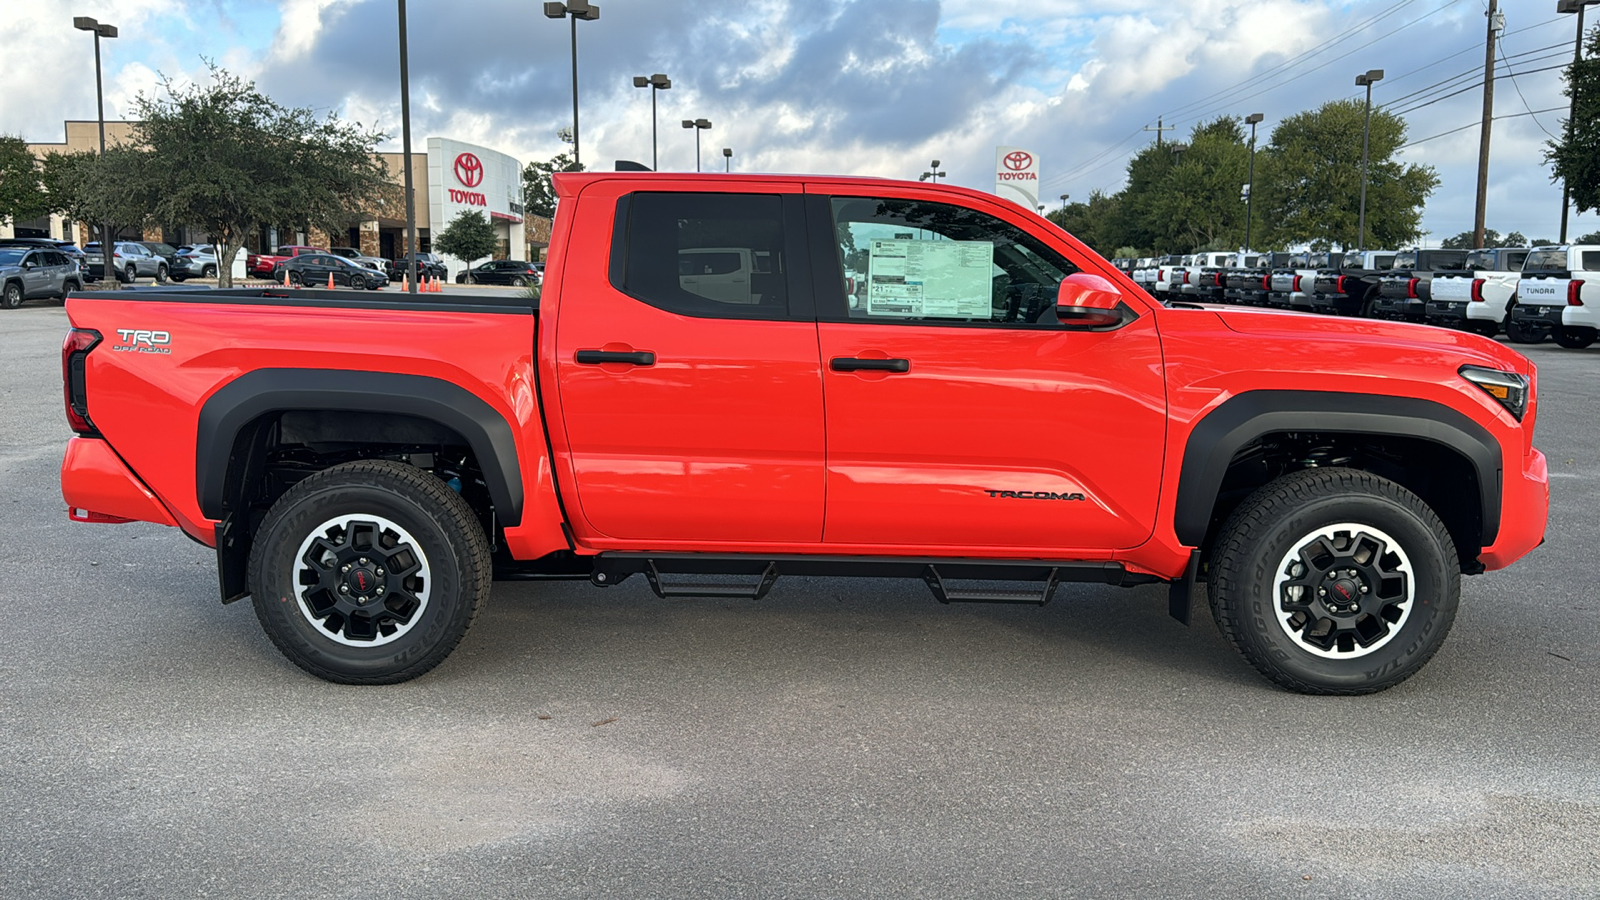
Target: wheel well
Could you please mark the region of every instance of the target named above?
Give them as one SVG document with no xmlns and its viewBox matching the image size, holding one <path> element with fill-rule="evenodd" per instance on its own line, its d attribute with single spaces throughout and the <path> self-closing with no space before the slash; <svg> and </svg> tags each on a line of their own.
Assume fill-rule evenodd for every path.
<svg viewBox="0 0 1600 900">
<path fill-rule="evenodd" d="M 1244 445 L 1231 459 L 1214 502 L 1204 544 L 1207 557 L 1220 529 L 1240 503 L 1262 485 L 1282 475 L 1308 468 L 1338 466 L 1363 470 L 1395 482 L 1421 498 L 1442 520 L 1456 547 L 1462 573 L 1475 574 L 1483 570 L 1478 558 L 1482 548 L 1483 521 L 1478 474 L 1468 458 L 1450 447 L 1425 439 L 1374 434 L 1301 432 L 1269 432 Z"/>
<path fill-rule="evenodd" d="M 494 506 L 478 460 L 469 442 L 456 431 L 434 420 L 412 415 L 355 411 L 293 410 L 264 413 L 240 429 L 231 448 L 225 483 L 224 506 L 238 537 L 252 536 L 275 501 L 302 479 L 337 464 L 364 459 L 386 459 L 405 463 L 434 474 L 462 496 L 477 516 L 492 547 L 499 545 Z"/>
</svg>

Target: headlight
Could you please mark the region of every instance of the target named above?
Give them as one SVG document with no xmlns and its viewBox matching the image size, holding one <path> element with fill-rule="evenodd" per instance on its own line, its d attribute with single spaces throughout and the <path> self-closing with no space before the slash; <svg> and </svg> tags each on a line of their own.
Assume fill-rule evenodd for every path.
<svg viewBox="0 0 1600 900">
<path fill-rule="evenodd" d="M 1458 369 L 1460 375 L 1477 386 L 1496 400 L 1520 422 L 1526 412 L 1529 396 L 1529 382 L 1526 377 L 1515 373 L 1468 365 Z"/>
</svg>

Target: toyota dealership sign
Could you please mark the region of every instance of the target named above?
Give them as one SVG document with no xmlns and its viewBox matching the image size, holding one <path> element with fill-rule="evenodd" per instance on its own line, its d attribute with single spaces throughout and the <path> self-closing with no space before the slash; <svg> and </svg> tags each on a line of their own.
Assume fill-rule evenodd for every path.
<svg viewBox="0 0 1600 900">
<path fill-rule="evenodd" d="M 1018 147 L 997 147 L 996 158 L 996 181 L 995 194 L 1013 201 L 1031 211 L 1037 211 L 1039 190 L 1038 155 Z"/>
<path fill-rule="evenodd" d="M 522 191 L 522 164 L 515 158 L 488 148 L 443 138 L 429 138 L 427 144 L 430 233 L 437 235 L 464 211 L 479 211 L 494 224 L 500 238 L 506 241 L 513 259 L 522 258 L 526 253 Z M 468 261 L 456 261 L 445 258 L 452 277 Z"/>
</svg>

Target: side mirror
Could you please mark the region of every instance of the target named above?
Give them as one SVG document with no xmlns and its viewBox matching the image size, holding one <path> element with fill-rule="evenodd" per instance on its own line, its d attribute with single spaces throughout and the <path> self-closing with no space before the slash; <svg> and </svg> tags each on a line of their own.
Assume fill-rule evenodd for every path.
<svg viewBox="0 0 1600 900">
<path fill-rule="evenodd" d="M 1120 290 L 1109 280 L 1094 274 L 1079 272 L 1067 276 L 1059 285 L 1056 314 L 1062 325 L 1075 330 L 1102 331 L 1115 330 L 1137 319 L 1136 314 L 1123 300 Z"/>
<path fill-rule="evenodd" d="M 21 264 L 21 268 L 25 270 L 31 270 L 37 267 L 37 263 L 31 259 L 27 259 Z"/>
</svg>

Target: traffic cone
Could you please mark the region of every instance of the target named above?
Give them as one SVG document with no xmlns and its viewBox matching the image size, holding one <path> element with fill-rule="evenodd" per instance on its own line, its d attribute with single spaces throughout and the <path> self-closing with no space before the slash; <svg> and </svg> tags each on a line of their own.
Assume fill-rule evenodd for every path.
<svg viewBox="0 0 1600 900">
<path fill-rule="evenodd" d="M 402 274 L 402 284 L 401 289 L 403 293 L 409 293 L 409 273 Z"/>
<path fill-rule="evenodd" d="M 332 290 L 335 288 L 334 277 L 330 271 L 328 278 L 327 289 Z"/>
<path fill-rule="evenodd" d="M 289 272 L 285 267 L 284 272 L 283 285 L 286 287 L 290 286 L 290 279 Z"/>
<path fill-rule="evenodd" d="M 433 281 L 433 292 L 443 292 L 442 281 L 436 277 Z"/>
</svg>

